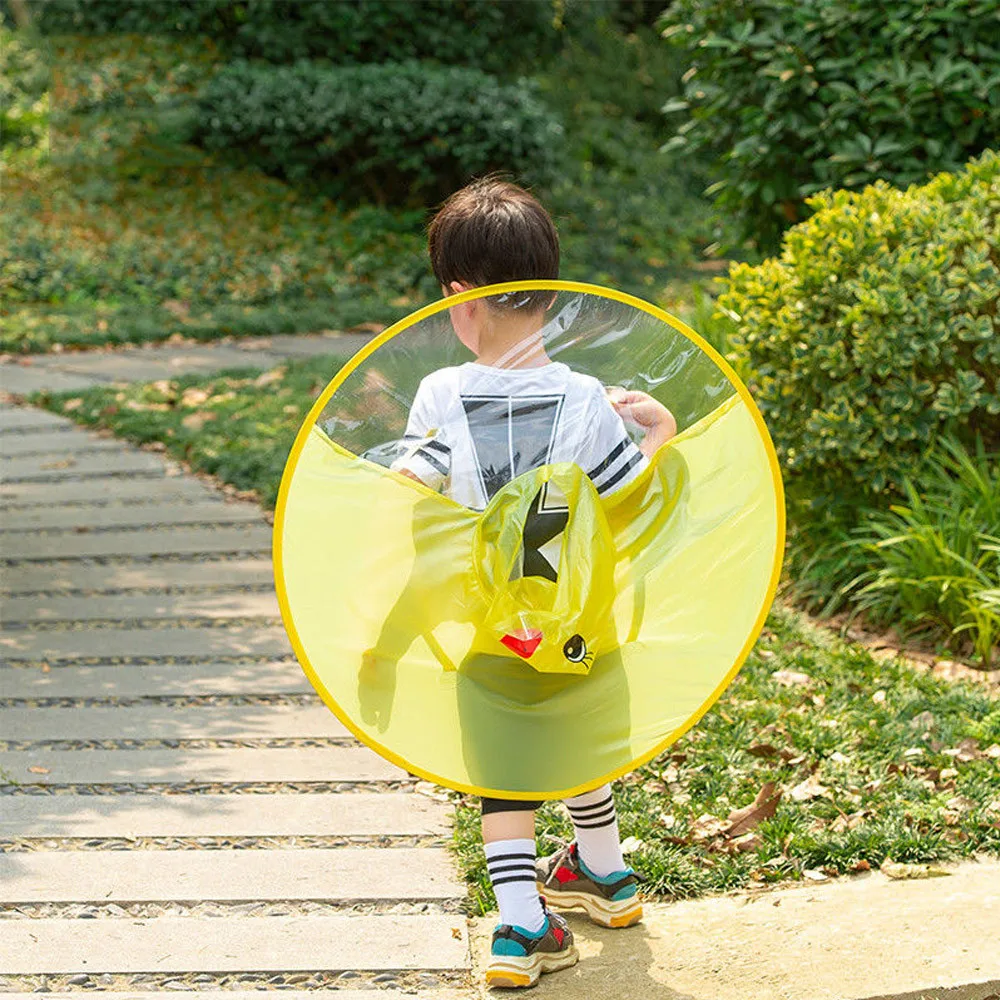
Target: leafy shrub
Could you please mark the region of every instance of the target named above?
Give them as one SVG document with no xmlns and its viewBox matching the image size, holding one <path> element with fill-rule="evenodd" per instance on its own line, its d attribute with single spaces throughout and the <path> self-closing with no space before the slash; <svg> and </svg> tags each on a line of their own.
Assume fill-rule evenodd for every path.
<svg viewBox="0 0 1000 1000">
<path fill-rule="evenodd" d="M 209 83 L 199 96 L 197 136 L 208 149 L 238 151 L 259 167 L 293 181 L 316 179 L 335 196 L 360 191 L 379 204 L 441 197 L 468 181 L 471 176 L 495 169 L 506 169 L 531 182 L 552 175 L 563 130 L 557 120 L 536 98 L 528 82 L 506 85 L 475 69 L 408 63 L 329 68 L 305 61 L 289 67 L 269 67 L 242 61 L 226 65 Z"/>
<path fill-rule="evenodd" d="M 1000 455 L 987 455 L 981 445 L 971 454 L 955 440 L 945 439 L 925 464 L 918 482 L 904 481 L 905 503 L 892 505 L 888 510 L 870 513 L 847 545 L 868 559 L 868 568 L 843 587 L 859 611 L 878 624 L 897 624 L 905 630 L 942 632 L 969 641 L 984 666 L 989 666 L 1000 636 Z"/>
<path fill-rule="evenodd" d="M 11 30 L 0 21 L 0 147 L 5 150 L 22 149 L 44 145 L 48 127 L 50 70 L 42 50 L 26 41 L 23 36 Z"/>
<path fill-rule="evenodd" d="M 669 144 L 682 150 L 711 152 L 718 158 L 720 178 L 715 188 L 720 206 L 741 219 L 746 235 L 756 237 L 765 250 L 776 248 L 784 228 L 803 217 L 803 198 L 825 187 L 859 188 L 879 178 L 901 185 L 919 182 L 938 171 L 953 170 L 988 147 L 1000 132 L 1000 54 L 996 0 L 890 0 L 870 4 L 851 0 L 674 0 L 659 24 L 690 57 L 685 100 L 670 101 L 665 110 L 689 115 Z"/>
<path fill-rule="evenodd" d="M 861 192 L 823 193 L 808 200 L 816 215 L 786 233 L 783 253 L 758 266 L 734 265 L 719 303 L 737 325 L 733 342 L 744 355 L 758 401 L 769 424 L 793 494 L 809 499 L 814 510 L 875 500 L 881 493 L 901 490 L 905 478 L 918 482 L 925 454 L 941 432 L 951 432 L 968 444 L 980 433 L 991 451 L 1000 446 L 1000 349 L 1000 155 L 989 151 L 958 174 L 940 174 L 924 186 L 899 191 L 880 181 Z"/>
<path fill-rule="evenodd" d="M 513 63 L 539 56 L 555 40 L 554 7 L 545 0 L 422 0 L 418 3 L 381 0 L 351 0 L 345 3 L 328 0 L 85 0 L 46 0 L 31 5 L 38 23 L 44 31 L 90 34 L 130 32 L 141 34 L 173 33 L 209 35 L 227 46 L 231 53 L 285 64 L 303 58 L 324 58 L 339 64 L 394 61 L 421 58 L 503 72 Z"/>
</svg>

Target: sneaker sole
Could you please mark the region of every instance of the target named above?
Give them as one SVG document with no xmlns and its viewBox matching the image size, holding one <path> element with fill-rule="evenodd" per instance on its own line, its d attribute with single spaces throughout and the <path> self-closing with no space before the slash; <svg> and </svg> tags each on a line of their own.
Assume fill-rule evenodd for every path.
<svg viewBox="0 0 1000 1000">
<path fill-rule="evenodd" d="M 486 984 L 491 987 L 508 988 L 529 988 L 535 986 L 542 974 L 554 972 L 573 966 L 578 962 L 579 954 L 574 944 L 567 951 L 558 953 L 537 953 L 533 956 L 522 958 L 511 956 L 494 959 L 485 973 Z"/>
<path fill-rule="evenodd" d="M 579 893 L 568 891 L 557 891 L 552 887 L 537 882 L 539 892 L 555 907 L 566 909 L 584 909 L 591 920 L 603 926 L 616 929 L 631 926 L 640 921 L 643 916 L 642 904 L 634 897 L 626 900 L 612 901 L 600 899 L 588 893 Z"/>
</svg>

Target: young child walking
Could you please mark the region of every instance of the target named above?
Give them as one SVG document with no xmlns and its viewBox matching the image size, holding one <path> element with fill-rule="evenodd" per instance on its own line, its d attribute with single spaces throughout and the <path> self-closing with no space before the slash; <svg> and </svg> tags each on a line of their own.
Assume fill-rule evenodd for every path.
<svg viewBox="0 0 1000 1000">
<path fill-rule="evenodd" d="M 603 497 L 627 484 L 641 472 L 650 456 L 677 431 L 669 410 L 645 393 L 605 389 L 596 379 L 576 372 L 547 356 L 542 330 L 553 292 L 522 291 L 463 303 L 449 310 L 455 333 L 476 361 L 434 372 L 421 382 L 409 415 L 403 452 L 392 468 L 479 511 L 501 487 L 529 469 L 554 462 L 576 462 Z M 547 907 L 583 908 L 591 919 L 606 927 L 629 927 L 643 917 L 636 876 L 623 859 L 613 795 L 608 784 L 565 801 L 576 833 L 572 844 L 548 857 L 536 860 L 534 812 L 541 802 L 482 800 L 482 830 L 490 878 L 498 900 L 501 922 L 494 931 L 487 980 L 489 986 L 526 987 L 535 985 L 541 973 L 569 967 L 579 959 L 572 934 L 563 918 Z M 490 284 L 527 279 L 558 279 L 559 240 L 551 217 L 532 195 L 512 183 L 487 177 L 450 196 L 433 220 L 428 234 L 432 268 L 445 296 Z M 552 531 L 552 515 L 559 515 L 559 496 L 548 496 L 546 527 L 536 546 L 529 545 L 530 528 L 526 527 L 522 574 L 556 578 L 558 542 Z M 644 438 L 637 446 L 626 431 L 623 418 L 643 428 Z M 527 634 L 513 647 L 524 655 L 532 640 Z"/>
</svg>

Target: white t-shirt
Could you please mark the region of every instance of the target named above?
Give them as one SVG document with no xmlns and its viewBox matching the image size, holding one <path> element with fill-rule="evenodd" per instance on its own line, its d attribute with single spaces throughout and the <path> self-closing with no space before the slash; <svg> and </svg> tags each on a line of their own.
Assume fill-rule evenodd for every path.
<svg viewBox="0 0 1000 1000">
<path fill-rule="evenodd" d="M 404 438 L 404 451 L 391 466 L 395 471 L 406 470 L 432 488 L 473 509 L 482 510 L 497 491 L 521 473 L 545 464 L 574 462 L 588 475 L 601 495 L 606 495 L 630 482 L 648 462 L 632 440 L 597 379 L 573 371 L 558 361 L 534 368 L 504 369 L 469 363 L 433 372 L 421 381 L 411 408 Z M 561 497 L 551 490 L 541 501 L 541 511 L 566 510 Z"/>
</svg>

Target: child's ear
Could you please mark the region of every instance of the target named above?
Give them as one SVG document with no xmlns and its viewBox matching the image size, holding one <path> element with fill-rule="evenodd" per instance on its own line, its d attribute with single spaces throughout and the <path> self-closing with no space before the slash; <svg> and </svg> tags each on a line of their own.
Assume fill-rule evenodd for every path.
<svg viewBox="0 0 1000 1000">
<path fill-rule="evenodd" d="M 463 282 L 457 281 L 453 281 L 449 284 L 448 289 L 442 289 L 446 297 L 452 294 L 460 294 L 471 289 L 473 286 Z"/>
</svg>

